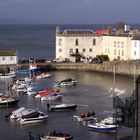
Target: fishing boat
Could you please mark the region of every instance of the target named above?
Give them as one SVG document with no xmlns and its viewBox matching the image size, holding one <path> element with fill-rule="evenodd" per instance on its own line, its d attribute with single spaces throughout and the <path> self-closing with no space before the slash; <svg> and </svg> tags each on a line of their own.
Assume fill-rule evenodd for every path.
<svg viewBox="0 0 140 140">
<path fill-rule="evenodd" d="M 64 111 L 69 110 L 76 109 L 77 105 L 75 104 L 59 104 L 57 105 L 52 105 L 49 107 L 50 111 Z"/>
<path fill-rule="evenodd" d="M 76 118 L 78 122 L 86 122 L 92 120 L 96 120 L 97 118 L 95 116 L 95 112 L 93 112 L 95 111 L 91 112 L 86 113 L 88 114 L 82 113 L 79 115 L 75 115 L 72 117 Z"/>
<path fill-rule="evenodd" d="M 51 101 L 58 100 L 62 99 L 62 95 L 54 92 L 55 93 L 49 93 L 51 94 L 41 97 L 42 102 L 43 101 Z"/>
<path fill-rule="evenodd" d="M 32 113 L 25 115 L 21 115 L 17 120 L 18 123 L 22 125 L 26 124 L 37 123 L 42 122 L 47 120 L 48 116 L 49 115 L 44 114 L 43 112 L 37 111 L 33 111 Z"/>
<path fill-rule="evenodd" d="M 0 96 L 0 107 L 5 106 L 17 105 L 17 104 L 19 101 L 19 99 L 15 97 L 6 96 L 2 95 L 4 96 Z"/>
<path fill-rule="evenodd" d="M 40 136 L 38 137 L 42 140 L 72 140 L 73 139 L 73 135 L 72 137 L 71 135 L 67 133 L 57 132 L 54 130 L 55 131 L 51 132 L 47 135 Z"/>
<path fill-rule="evenodd" d="M 114 124 L 107 124 L 100 122 L 102 123 L 91 123 L 93 124 L 90 123 L 87 125 L 90 130 L 101 132 L 115 132 L 118 126 Z"/>
</svg>

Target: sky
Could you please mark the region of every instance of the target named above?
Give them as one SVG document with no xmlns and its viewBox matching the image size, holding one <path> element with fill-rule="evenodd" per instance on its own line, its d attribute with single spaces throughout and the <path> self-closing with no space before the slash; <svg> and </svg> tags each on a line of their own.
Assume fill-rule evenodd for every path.
<svg viewBox="0 0 140 140">
<path fill-rule="evenodd" d="M 140 7 L 140 0 L 0 0 L 0 23 L 25 23 L 46 24 L 98 24 L 113 23 L 124 22 L 129 24 L 132 23 L 140 23 L 140 15 L 139 17 L 140 10 L 139 5 Z"/>
</svg>

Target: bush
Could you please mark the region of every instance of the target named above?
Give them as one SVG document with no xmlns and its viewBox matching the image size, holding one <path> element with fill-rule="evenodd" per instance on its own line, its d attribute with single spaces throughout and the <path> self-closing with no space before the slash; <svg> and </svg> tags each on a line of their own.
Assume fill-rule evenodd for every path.
<svg viewBox="0 0 140 140">
<path fill-rule="evenodd" d="M 109 59 L 108 55 L 97 55 L 96 57 L 100 59 L 102 62 L 105 61 L 109 61 Z"/>
</svg>

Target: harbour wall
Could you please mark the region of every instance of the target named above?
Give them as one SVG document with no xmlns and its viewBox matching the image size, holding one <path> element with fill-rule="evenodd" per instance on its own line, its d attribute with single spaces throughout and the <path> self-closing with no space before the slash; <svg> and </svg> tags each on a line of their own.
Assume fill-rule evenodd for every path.
<svg viewBox="0 0 140 140">
<path fill-rule="evenodd" d="M 106 61 L 100 64 L 84 63 L 59 63 L 51 64 L 53 68 L 54 67 L 58 70 L 84 70 L 93 71 L 109 73 L 113 73 L 115 71 L 116 74 L 127 75 L 131 76 L 138 75 L 140 74 L 140 60 L 136 60 L 134 61 Z"/>
<path fill-rule="evenodd" d="M 108 73 L 113 73 L 115 71 L 116 74 L 132 76 L 136 75 L 136 76 L 140 75 L 140 60 L 135 60 L 131 61 L 104 61 L 104 62 L 100 64 L 84 63 L 55 63 L 49 62 L 37 63 L 38 67 L 41 67 L 43 71 L 61 70 L 77 70 L 82 71 L 80 70 L 88 71 L 92 71 Z M 27 69 L 29 68 L 29 64 L 25 64 L 25 63 L 23 64 L 18 64 L 18 69 Z M 0 66 L 0 71 L 4 68 L 9 66 Z M 15 65 L 11 67 L 15 67 L 15 69 L 17 69 L 17 65 Z"/>
</svg>

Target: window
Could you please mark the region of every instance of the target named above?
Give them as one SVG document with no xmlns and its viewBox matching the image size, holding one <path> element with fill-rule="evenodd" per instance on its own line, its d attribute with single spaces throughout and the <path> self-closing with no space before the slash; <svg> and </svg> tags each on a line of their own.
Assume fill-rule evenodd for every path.
<svg viewBox="0 0 140 140">
<path fill-rule="evenodd" d="M 83 52 L 86 52 L 86 49 L 83 49 Z"/>
<path fill-rule="evenodd" d="M 125 47 L 124 46 L 124 42 L 121 42 L 121 48 Z"/>
<path fill-rule="evenodd" d="M 73 53 L 73 49 L 70 49 L 70 53 Z"/>
<path fill-rule="evenodd" d="M 122 56 L 124 56 L 124 50 L 122 50 Z"/>
<path fill-rule="evenodd" d="M 2 57 L 2 60 L 5 61 L 5 57 Z"/>
<path fill-rule="evenodd" d="M 96 39 L 93 39 L 93 45 L 96 45 Z"/>
<path fill-rule="evenodd" d="M 136 51 L 134 51 L 134 55 L 136 56 Z"/>
<path fill-rule="evenodd" d="M 62 49 L 59 49 L 59 53 L 63 52 L 62 51 Z"/>
<path fill-rule="evenodd" d="M 90 47 L 89 52 L 92 52 L 92 48 L 91 49 Z"/>
<path fill-rule="evenodd" d="M 116 41 L 114 41 L 114 47 L 116 47 Z"/>
<path fill-rule="evenodd" d="M 78 39 L 76 39 L 75 44 L 77 47 L 79 44 Z"/>
<path fill-rule="evenodd" d="M 116 49 L 114 49 L 114 55 L 116 55 Z"/>
<path fill-rule="evenodd" d="M 118 55 L 120 55 L 120 50 L 118 50 Z"/>
<path fill-rule="evenodd" d="M 59 42 L 59 46 L 62 46 L 62 39 L 60 37 Z"/>
<path fill-rule="evenodd" d="M 135 40 L 135 45 L 133 46 L 137 47 L 137 42 Z"/>
<path fill-rule="evenodd" d="M 118 42 L 118 47 L 120 47 L 120 42 Z"/>
<path fill-rule="evenodd" d="M 13 60 L 13 57 L 11 55 L 10 60 Z"/>
</svg>

